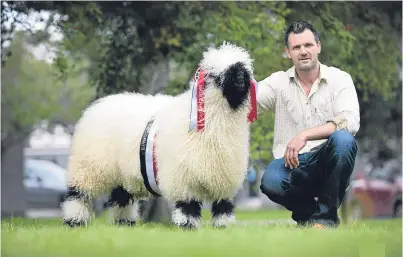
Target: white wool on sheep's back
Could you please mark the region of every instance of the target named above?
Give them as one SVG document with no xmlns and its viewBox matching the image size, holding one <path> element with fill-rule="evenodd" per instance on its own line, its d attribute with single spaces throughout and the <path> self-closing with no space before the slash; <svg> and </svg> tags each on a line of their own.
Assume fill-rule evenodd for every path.
<svg viewBox="0 0 403 257">
<path fill-rule="evenodd" d="M 165 104 L 173 99 L 173 97 L 160 95 L 152 96 L 130 93 L 123 93 L 106 97 L 95 103 L 84 112 L 82 119 L 77 123 L 73 140 L 71 147 L 71 153 L 68 168 L 68 180 L 80 188 L 84 188 L 89 194 L 95 195 L 106 192 L 109 193 L 111 189 L 120 184 L 130 189 L 142 185 L 138 181 L 142 179 L 139 170 L 139 147 L 141 136 L 145 127 L 151 116 L 155 114 Z M 141 194 L 148 195 L 148 191 L 145 188 Z"/>
</svg>

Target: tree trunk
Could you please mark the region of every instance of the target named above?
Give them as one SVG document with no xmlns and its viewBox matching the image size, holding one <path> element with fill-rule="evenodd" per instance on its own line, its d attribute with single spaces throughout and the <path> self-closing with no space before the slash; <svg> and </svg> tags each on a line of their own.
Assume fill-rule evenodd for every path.
<svg viewBox="0 0 403 257">
<path fill-rule="evenodd" d="M 24 156 L 23 154 L 24 144 L 21 140 L 6 149 L 1 154 L 1 213 L 2 217 L 24 217 L 27 206 L 25 192 L 23 181 L 24 169 Z"/>
</svg>

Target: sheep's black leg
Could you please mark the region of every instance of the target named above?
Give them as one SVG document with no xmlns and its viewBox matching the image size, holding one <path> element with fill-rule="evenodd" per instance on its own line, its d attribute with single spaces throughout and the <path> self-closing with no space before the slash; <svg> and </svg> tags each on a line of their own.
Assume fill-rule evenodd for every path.
<svg viewBox="0 0 403 257">
<path fill-rule="evenodd" d="M 226 199 L 222 199 L 220 200 L 214 201 L 212 204 L 212 212 L 213 226 L 218 227 L 225 227 L 230 223 L 234 223 L 235 221 L 235 217 L 233 212 L 234 206 L 230 200 Z"/>
<path fill-rule="evenodd" d="M 74 186 L 69 185 L 65 199 L 61 205 L 62 214 L 64 223 L 70 227 L 75 227 L 82 226 L 87 224 L 90 218 L 91 212 L 91 207 L 90 197 L 83 191 Z"/>
<path fill-rule="evenodd" d="M 200 225 L 201 213 L 201 209 L 202 203 L 199 201 L 193 200 L 189 200 L 191 201 L 177 201 L 175 204 L 175 209 L 173 213 L 172 218 L 173 222 L 180 227 L 190 229 L 198 228 Z"/>
<path fill-rule="evenodd" d="M 131 226 L 135 225 L 137 220 L 139 216 L 139 208 L 138 203 L 134 201 L 133 194 L 129 193 L 123 186 L 119 186 L 114 188 L 111 193 L 108 201 L 106 205 L 111 209 L 112 222 L 117 225 L 127 225 Z"/>
</svg>

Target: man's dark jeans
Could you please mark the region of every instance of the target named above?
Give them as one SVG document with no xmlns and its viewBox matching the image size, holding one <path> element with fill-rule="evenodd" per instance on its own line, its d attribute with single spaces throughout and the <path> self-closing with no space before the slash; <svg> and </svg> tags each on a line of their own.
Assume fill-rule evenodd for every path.
<svg viewBox="0 0 403 257">
<path fill-rule="evenodd" d="M 274 160 L 268 165 L 261 181 L 260 190 L 274 202 L 283 206 L 292 212 L 292 218 L 299 223 L 310 222 L 323 224 L 333 226 L 337 226 L 339 222 L 337 211 L 345 195 L 354 166 L 357 150 L 357 146 L 354 138 L 350 133 L 345 130 L 336 130 L 329 138 L 319 149 L 311 152 L 298 155 L 300 165 L 295 169 L 286 168 L 283 158 Z M 318 198 L 316 202 L 315 197 Z"/>
</svg>

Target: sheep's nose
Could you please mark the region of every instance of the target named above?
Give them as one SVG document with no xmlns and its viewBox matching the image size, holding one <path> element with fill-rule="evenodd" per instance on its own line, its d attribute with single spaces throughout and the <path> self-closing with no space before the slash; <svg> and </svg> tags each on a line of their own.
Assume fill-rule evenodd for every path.
<svg viewBox="0 0 403 257">
<path fill-rule="evenodd" d="M 249 89 L 251 85 L 250 81 L 251 77 L 248 71 L 243 63 L 239 62 L 230 66 L 223 74 L 224 76 L 222 86 L 223 94 L 226 98 L 229 104 L 232 109 L 236 110 L 247 100 Z"/>
</svg>

